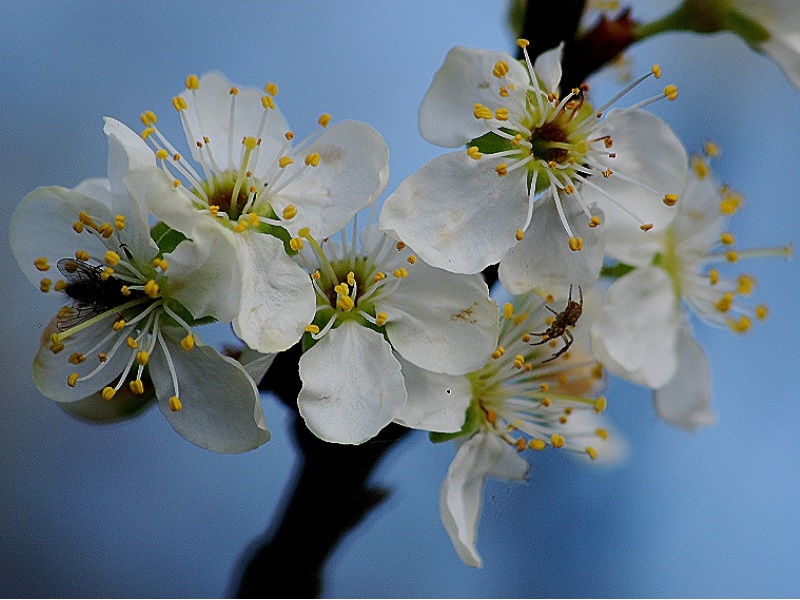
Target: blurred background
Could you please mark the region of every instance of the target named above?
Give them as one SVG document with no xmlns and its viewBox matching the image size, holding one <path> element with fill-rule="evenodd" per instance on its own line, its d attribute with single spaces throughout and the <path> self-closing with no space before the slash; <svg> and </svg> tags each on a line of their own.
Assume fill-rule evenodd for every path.
<svg viewBox="0 0 800 600">
<path fill-rule="evenodd" d="M 11 213 L 26 193 L 41 185 L 73 186 L 86 177 L 106 175 L 106 153 L 101 117 L 109 114 L 139 130 L 138 114 L 149 108 L 161 115 L 160 128 L 183 147 L 183 137 L 169 100 L 182 90 L 185 75 L 217 69 L 240 85 L 280 84 L 279 105 L 298 136 L 311 130 L 319 113 L 330 112 L 336 120 L 359 119 L 379 129 L 390 148 L 392 174 L 387 193 L 441 150 L 423 141 L 416 129 L 417 107 L 447 51 L 456 44 L 515 51 L 505 20 L 506 3 L 469 0 L 234 2 L 39 2 L 0 3 L 0 155 L 3 172 L 0 221 L 3 314 L 0 419 L 0 596 L 199 597 L 227 595 L 246 546 L 270 524 L 296 461 L 282 408 L 268 396 L 263 401 L 273 440 L 258 450 L 239 456 L 220 456 L 196 448 L 178 436 L 157 409 L 122 425 L 90 426 L 70 418 L 35 389 L 29 372 L 41 329 L 58 307 L 26 282 L 9 251 L 7 231 Z M 646 390 L 612 379 L 608 386 L 609 414 L 630 445 L 628 462 L 613 469 L 594 469 L 553 451 L 535 456 L 530 480 L 521 486 L 492 481 L 487 488 L 478 545 L 486 566 L 476 571 L 460 563 L 439 520 L 438 490 L 454 452 L 452 445 L 432 446 L 423 435 L 412 435 L 387 458 L 374 479 L 393 490 L 389 500 L 356 529 L 337 550 L 326 571 L 325 595 L 359 597 L 679 596 L 683 597 L 790 596 L 800 595 L 800 366 L 797 263 L 777 259 L 748 262 L 739 269 L 758 276 L 755 301 L 769 304 L 772 316 L 743 337 L 701 325 L 695 331 L 710 357 L 718 425 L 691 435 L 658 422 Z M 670 33 L 635 47 L 629 56 L 632 73 L 644 73 L 655 61 L 680 89 L 680 100 L 651 106 L 695 152 L 710 138 L 723 149 L 714 166 L 719 178 L 745 194 L 747 205 L 730 226 L 742 248 L 797 243 L 800 199 L 800 96 L 773 63 L 727 33 L 706 38 Z M 633 0 L 635 18 L 656 18 L 675 4 L 664 0 Z M 621 85 L 610 70 L 592 79 L 595 101 L 610 97 Z M 661 89 L 650 81 L 621 103 L 622 107 Z"/>
</svg>

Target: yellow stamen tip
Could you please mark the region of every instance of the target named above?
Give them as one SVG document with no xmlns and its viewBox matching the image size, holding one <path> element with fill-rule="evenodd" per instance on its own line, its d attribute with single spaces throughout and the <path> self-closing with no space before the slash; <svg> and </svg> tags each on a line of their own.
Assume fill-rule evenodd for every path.
<svg viewBox="0 0 800 600">
<path fill-rule="evenodd" d="M 657 80 L 661 77 L 662 73 L 662 71 L 660 65 L 656 64 L 654 64 L 651 69 L 651 71 Z"/>
<path fill-rule="evenodd" d="M 591 460 L 595 460 L 598 456 L 598 454 L 596 450 L 592 447 L 586 447 L 585 451 L 590 458 Z"/>
<path fill-rule="evenodd" d="M 640 227 L 641 230 L 646 232 L 647 231 L 651 230 L 653 228 L 653 224 L 651 223 L 645 223 L 647 224 L 642 224 Z"/>
<path fill-rule="evenodd" d="M 129 388 L 133 394 L 140 395 L 144 393 L 144 385 L 142 380 L 138 379 L 137 380 L 133 380 L 129 382 Z"/>
<path fill-rule="evenodd" d="M 102 399 L 106 401 L 110 401 L 115 395 L 117 390 L 111 387 L 106 387 L 102 390 L 101 395 Z"/>
<path fill-rule="evenodd" d="M 565 442 L 565 438 L 562 436 L 558 434 L 553 434 L 551 437 L 551 444 L 554 448 L 558 448 L 563 447 L 563 446 Z"/>
<path fill-rule="evenodd" d="M 663 203 L 668 206 L 675 206 L 678 200 L 678 196 L 675 194 L 666 194 L 663 199 Z"/>
<path fill-rule="evenodd" d="M 320 329 L 317 325 L 312 324 L 308 324 L 304 329 L 307 333 L 315 334 L 319 333 Z"/>
<path fill-rule="evenodd" d="M 331 120 L 331 115 L 327 113 L 323 113 L 319 118 L 318 120 L 318 124 L 322 127 L 324 128 L 328 126 Z"/>
<path fill-rule="evenodd" d="M 38 271 L 44 272 L 50 269 L 50 265 L 46 257 L 39 257 L 34 260 L 34 264 Z"/>
<path fill-rule="evenodd" d="M 67 379 L 67 383 L 69 387 L 76 387 L 77 381 L 79 377 L 79 373 L 73 373 L 69 375 Z"/>
<path fill-rule="evenodd" d="M 580 251 L 583 247 L 583 239 L 579 236 L 577 237 L 570 237 L 568 243 L 570 250 L 575 251 Z"/>
<path fill-rule="evenodd" d="M 546 449 L 547 445 L 545 441 L 537 438 L 538 439 L 531 439 L 529 443 L 528 442 L 528 447 L 533 450 L 540 451 Z"/>
<path fill-rule="evenodd" d="M 109 250 L 105 254 L 104 259 L 106 263 L 112 266 L 116 265 L 120 262 L 121 258 L 117 252 Z"/>
<path fill-rule="evenodd" d="M 522 241 L 524 238 L 524 232 L 522 229 L 518 229 L 515 234 L 515 239 L 518 241 Z"/>
<path fill-rule="evenodd" d="M 188 351 L 192 350 L 195 346 L 195 340 L 194 335 L 190 333 L 185 336 L 181 341 L 180 344 L 184 351 Z"/>
<path fill-rule="evenodd" d="M 178 412 L 182 410 L 182 404 L 180 400 L 177 396 L 172 396 L 169 400 L 169 404 L 170 410 L 174 412 Z"/>
<path fill-rule="evenodd" d="M 194 90 L 199 89 L 199 80 L 198 76 L 194 74 L 191 74 L 186 77 L 185 84 L 186 88 L 191 90 L 194 89 Z"/>
<path fill-rule="evenodd" d="M 758 320 L 764 320 L 768 317 L 769 313 L 768 307 L 762 304 L 755 307 L 755 315 Z"/>
</svg>

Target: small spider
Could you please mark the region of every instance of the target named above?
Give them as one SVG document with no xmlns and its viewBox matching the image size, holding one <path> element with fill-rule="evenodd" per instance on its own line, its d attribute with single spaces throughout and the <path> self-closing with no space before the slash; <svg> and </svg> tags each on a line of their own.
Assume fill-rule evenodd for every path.
<svg viewBox="0 0 800 600">
<path fill-rule="evenodd" d="M 540 341 L 530 345 L 540 345 L 560 337 L 564 341 L 565 345 L 557 352 L 543 362 L 545 363 L 556 359 L 566 352 L 573 342 L 573 336 L 567 327 L 574 327 L 577 323 L 582 313 L 583 301 L 581 288 L 579 286 L 580 301 L 576 302 L 572 301 L 572 286 L 570 286 L 568 304 L 562 312 L 558 313 L 550 307 L 546 306 L 555 316 L 553 322 L 545 331 L 531 334 L 543 337 Z"/>
</svg>

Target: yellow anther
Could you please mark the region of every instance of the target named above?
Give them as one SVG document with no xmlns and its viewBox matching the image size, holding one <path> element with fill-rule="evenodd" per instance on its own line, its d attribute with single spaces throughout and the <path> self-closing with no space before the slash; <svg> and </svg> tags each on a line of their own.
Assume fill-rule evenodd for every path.
<svg viewBox="0 0 800 600">
<path fill-rule="evenodd" d="M 715 307 L 718 311 L 723 312 L 728 312 L 731 308 L 733 303 L 734 297 L 733 292 L 727 292 L 715 303 Z"/>
<path fill-rule="evenodd" d="M 522 241 L 524 237 L 524 232 L 522 229 L 518 229 L 515 233 L 515 239 L 518 241 Z"/>
<path fill-rule="evenodd" d="M 477 119 L 491 119 L 493 115 L 491 109 L 479 103 L 476 103 L 473 108 L 473 116 Z"/>
<path fill-rule="evenodd" d="M 477 146 L 472 146 L 468 148 L 467 153 L 468 156 L 476 160 L 481 159 L 482 155 Z"/>
<path fill-rule="evenodd" d="M 181 340 L 180 344 L 184 351 L 188 351 L 192 350 L 195 346 L 195 339 L 193 334 L 189 333 Z"/>
<path fill-rule="evenodd" d="M 373 277 L 373 282 L 376 283 L 385 279 L 387 275 L 383 272 L 377 272 Z"/>
<path fill-rule="evenodd" d="M 503 306 L 503 315 L 505 319 L 511 319 L 514 314 L 514 306 L 510 303 L 505 303 Z"/>
<path fill-rule="evenodd" d="M 85 355 L 79 352 L 75 352 L 69 356 L 68 361 L 70 364 L 77 365 L 81 364 L 86 361 Z"/>
<path fill-rule="evenodd" d="M 40 272 L 44 272 L 50 270 L 50 265 L 46 257 L 39 257 L 34 260 L 34 265 Z"/>
<path fill-rule="evenodd" d="M 265 109 L 275 110 L 276 106 L 274 100 L 271 96 L 262 96 L 261 99 L 262 107 Z"/>
<path fill-rule="evenodd" d="M 98 353 L 98 360 L 102 363 L 106 362 L 108 357 L 107 358 L 107 354 L 103 352 L 99 352 L 101 353 Z"/>
<path fill-rule="evenodd" d="M 602 176 L 607 179 L 609 179 L 613 173 L 613 171 L 609 168 L 607 168 L 607 169 L 601 172 Z"/>
<path fill-rule="evenodd" d="M 495 77 L 501 78 L 508 74 L 510 68 L 508 63 L 502 60 L 497 62 L 492 72 Z"/>
<path fill-rule="evenodd" d="M 591 228 L 595 228 L 601 224 L 601 222 L 600 218 L 595 215 L 593 215 L 590 220 L 589 224 L 587 225 Z"/>
<path fill-rule="evenodd" d="M 653 228 L 653 224 L 651 223 L 641 224 L 640 229 L 643 231 L 648 231 L 652 229 Z"/>
<path fill-rule="evenodd" d="M 220 208 L 218 205 L 210 205 L 209 207 L 209 211 L 210 215 L 214 217 L 218 217 L 219 212 Z"/>
<path fill-rule="evenodd" d="M 110 401 L 116 394 L 117 390 L 112 387 L 106 387 L 102 389 L 101 395 L 102 399 L 106 401 Z"/>
<path fill-rule="evenodd" d="M 157 298 L 159 293 L 159 285 L 155 281 L 151 279 L 145 284 L 144 289 L 145 294 L 149 297 L 153 299 Z"/>
<path fill-rule="evenodd" d="M 522 452 L 523 451 L 527 448 L 527 444 L 525 440 L 526 439 L 520 438 L 516 440 L 515 445 L 518 452 Z"/>
<path fill-rule="evenodd" d="M 577 237 L 570 237 L 568 241 L 568 245 L 571 251 L 580 251 L 583 247 L 583 239 L 579 236 Z"/>
<path fill-rule="evenodd" d="M 305 156 L 304 162 L 306 166 L 316 167 L 319 165 L 321 158 L 319 153 L 312 153 Z"/>
<path fill-rule="evenodd" d="M 353 271 L 350 271 L 347 275 L 347 282 L 350 286 L 354 286 L 355 284 L 355 276 Z"/>
<path fill-rule="evenodd" d="M 66 281 L 62 279 L 61 279 L 57 281 L 56 282 L 54 287 L 55 291 L 61 292 L 65 291 L 68 285 Z"/>
<path fill-rule="evenodd" d="M 119 331 L 125 327 L 126 323 L 127 322 L 123 319 L 119 319 L 113 323 L 112 327 L 115 331 Z"/>
<path fill-rule="evenodd" d="M 597 413 L 601 413 L 605 410 L 607 406 L 607 402 L 605 396 L 599 396 L 594 402 L 594 408 Z"/>
<path fill-rule="evenodd" d="M 106 281 L 111 278 L 111 277 L 114 273 L 114 270 L 110 267 L 105 267 L 100 274 L 100 278 L 102 281 Z"/>
<path fill-rule="evenodd" d="M 502 346 L 498 346 L 496 350 L 491 354 L 492 359 L 497 359 L 501 357 L 505 354 L 505 348 Z"/>
<path fill-rule="evenodd" d="M 149 360 L 149 352 L 142 350 L 137 352 L 136 356 L 136 360 L 139 365 L 143 366 L 147 364 Z"/>
<path fill-rule="evenodd" d="M 550 407 L 552 402 L 551 402 L 550 398 L 544 397 L 541 401 L 541 406 L 546 407 Z"/>
<path fill-rule="evenodd" d="M 159 269 L 163 272 L 167 270 L 169 267 L 169 262 L 162 258 L 155 258 L 152 263 L 154 267 Z"/>
<path fill-rule="evenodd" d="M 229 91 L 229 94 L 234 96 L 238 96 L 239 94 L 239 90 L 237 86 L 232 86 Z"/>
<path fill-rule="evenodd" d="M 521 341 L 524 343 L 529 343 L 532 338 L 530 334 L 528 333 L 524 333 L 521 337 Z M 515 324 L 518 324 L 515 318 Z"/>
<path fill-rule="evenodd" d="M 715 285 L 718 283 L 719 279 L 719 273 L 717 269 L 712 268 L 709 272 L 708 277 L 709 277 L 709 281 L 711 285 Z"/>
<path fill-rule="evenodd" d="M 294 162 L 291 158 L 287 156 L 282 156 L 278 161 L 279 166 L 280 168 L 284 168 L 291 164 Z"/>
<path fill-rule="evenodd" d="M 173 179 L 172 184 L 175 189 L 179 188 L 182 184 L 181 180 L 177 179 Z"/>
<path fill-rule="evenodd" d="M 147 140 L 149 137 L 155 133 L 155 129 L 151 127 L 147 127 L 141 132 L 140 136 L 143 140 Z"/>
<path fill-rule="evenodd" d="M 729 250 L 727 251 L 726 251 L 725 255 L 727 262 L 732 263 L 738 262 L 739 258 L 739 253 L 734 250 Z"/>
<path fill-rule="evenodd" d="M 598 454 L 596 450 L 592 447 L 586 447 L 585 450 L 587 454 L 590 458 L 591 460 L 595 460 L 598 456 Z"/>
<path fill-rule="evenodd" d="M 151 126 L 157 123 L 158 118 L 156 114 L 152 111 L 146 111 L 140 115 L 140 119 L 144 126 L 149 128 Z"/>
<path fill-rule="evenodd" d="M 530 42 L 526 39 L 522 38 L 518 38 L 515 43 L 519 48 L 524 49 L 528 46 Z"/>
<path fill-rule="evenodd" d="M 90 256 L 88 252 L 84 250 L 76 250 L 75 255 L 76 259 L 83 261 L 85 261 L 89 260 Z M 76 265 L 75 270 L 77 270 L 77 266 Z"/>
<path fill-rule="evenodd" d="M 720 202 L 720 210 L 722 214 L 727 215 L 731 215 L 735 213 L 740 206 L 742 201 L 741 197 L 734 195 L 729 195 Z"/>
<path fill-rule="evenodd" d="M 696 176 L 700 179 L 704 179 L 709 175 L 710 171 L 708 164 L 706 160 L 700 157 L 692 157 L 691 165 L 694 171 Z"/>
<path fill-rule="evenodd" d="M 284 135 L 284 136 L 287 141 L 291 141 L 294 139 L 295 135 L 293 131 L 287 131 Z"/>
<path fill-rule="evenodd" d="M 499 163 L 495 168 L 495 170 L 498 176 L 502 177 L 508 174 L 508 165 L 505 163 Z"/>
<path fill-rule="evenodd" d="M 720 153 L 720 149 L 718 145 L 710 140 L 705 143 L 704 148 L 704 152 L 707 156 L 712 157 L 717 157 Z"/>
<path fill-rule="evenodd" d="M 486 420 L 488 423 L 493 424 L 496 422 L 497 418 L 496 412 L 493 409 L 490 408 L 486 409 L 485 408 Z"/>
<path fill-rule="evenodd" d="M 756 283 L 754 278 L 745 274 L 743 274 L 738 277 L 737 286 L 737 293 L 746 296 L 752 294 Z"/>
<path fill-rule="evenodd" d="M 735 238 L 733 234 L 729 232 L 723 232 L 720 237 L 721 243 L 725 245 L 733 245 L 735 242 Z"/>
<path fill-rule="evenodd" d="M 179 112 L 187 109 L 187 104 L 184 98 L 180 97 L 181 96 L 177 96 L 172 99 L 172 104 L 175 109 Z"/>
<path fill-rule="evenodd" d="M 82 233 L 84 229 L 84 224 L 80 221 L 78 221 L 74 223 L 72 227 L 75 232 L 78 233 Z"/>
<path fill-rule="evenodd" d="M 509 117 L 509 110 L 506 108 L 497 108 L 494 115 L 496 120 L 503 121 L 507 121 Z"/>
<path fill-rule="evenodd" d="M 113 266 L 117 265 L 121 259 L 120 255 L 116 252 L 112 250 L 109 250 L 105 253 L 104 260 L 109 265 Z"/>
<path fill-rule="evenodd" d="M 340 283 L 335 286 L 334 287 L 334 291 L 336 291 L 338 295 L 345 296 L 349 296 L 349 292 L 350 292 L 348 285 L 345 283 Z"/>
<path fill-rule="evenodd" d="M 509 92 L 508 88 L 505 87 L 507 86 L 501 86 L 500 90 L 499 91 L 499 95 L 504 98 L 508 97 L 510 93 Z"/>
<path fill-rule="evenodd" d="M 676 85 L 670 84 L 665 87 L 663 91 L 664 95 L 667 99 L 671 101 L 675 100 L 678 96 L 678 89 Z"/>
<path fill-rule="evenodd" d="M 558 420 L 561 424 L 566 424 L 568 421 L 568 417 L 565 415 L 563 415 L 559 417 Z"/>
<path fill-rule="evenodd" d="M 401 251 L 405 249 L 407 247 L 406 243 L 402 241 L 398 241 L 395 245 L 395 247 L 397 251 Z"/>
<path fill-rule="evenodd" d="M 110 238 L 115 231 L 114 227 L 108 223 L 102 223 L 98 229 L 98 232 L 105 238 Z"/>
<path fill-rule="evenodd" d="M 540 451 L 544 450 L 547 446 L 546 442 L 541 439 L 536 438 L 529 440 L 528 447 L 533 450 Z"/>
<path fill-rule="evenodd" d="M 191 90 L 195 90 L 199 89 L 199 80 L 198 76 L 194 74 L 189 74 L 186 78 L 185 82 L 186 88 Z"/>
<path fill-rule="evenodd" d="M 413 255 L 409 255 L 406 259 L 407 262 L 412 265 L 416 263 L 417 259 L 417 257 Z"/>
<path fill-rule="evenodd" d="M 80 211 L 78 215 L 79 220 L 87 226 L 91 228 L 97 228 L 96 224 L 92 217 L 84 211 Z"/>
<path fill-rule="evenodd" d="M 76 386 L 79 375 L 78 373 L 73 373 L 69 375 L 67 379 L 67 383 L 69 387 L 74 387 Z"/>
<path fill-rule="evenodd" d="M 663 199 L 663 203 L 668 206 L 675 206 L 678 200 L 678 196 L 675 194 L 666 194 Z"/>
<path fill-rule="evenodd" d="M 310 233 L 310 228 L 308 227 L 302 227 L 298 232 L 298 236 L 302 238 L 306 238 L 309 237 Z"/>
<path fill-rule="evenodd" d="M 129 296 L 131 293 L 129 288 L 127 285 L 123 285 L 120 289 L 120 293 L 124 296 Z"/>
<path fill-rule="evenodd" d="M 564 437 L 558 434 L 552 434 L 550 439 L 551 444 L 554 448 L 558 448 L 563 447 L 565 441 Z"/>
<path fill-rule="evenodd" d="M 513 363 L 516 369 L 522 369 L 525 363 L 525 359 L 523 355 L 519 354 L 516 354 Z"/>
<path fill-rule="evenodd" d="M 125 228 L 126 224 L 126 219 L 125 215 L 123 215 L 119 214 L 115 216 L 115 221 L 114 225 L 117 230 L 121 230 Z"/>
<path fill-rule="evenodd" d="M 291 249 L 296 252 L 302 250 L 304 243 L 302 238 L 296 237 L 298 238 L 291 238 L 289 244 Z"/>
<path fill-rule="evenodd" d="M 660 65 L 656 64 L 654 64 L 651 69 L 651 71 L 657 80 L 661 77 L 662 71 Z"/>
<path fill-rule="evenodd" d="M 177 396 L 172 396 L 169 400 L 169 407 L 172 412 L 178 412 L 182 410 L 182 403 Z"/>
<path fill-rule="evenodd" d="M 379 326 L 383 326 L 386 322 L 388 319 L 388 315 L 384 312 L 380 312 L 376 314 L 376 325 Z"/>
<path fill-rule="evenodd" d="M 762 304 L 755 307 L 755 315 L 758 320 L 764 320 L 769 316 L 768 306 Z"/>
<path fill-rule="evenodd" d="M 606 440 L 607 440 L 609 435 L 607 430 L 603 428 L 599 428 L 595 430 L 595 434 L 601 439 L 605 441 Z"/>
<path fill-rule="evenodd" d="M 327 113 L 323 113 L 318 119 L 318 124 L 322 127 L 324 128 L 328 126 L 331 120 L 331 115 Z"/>
<path fill-rule="evenodd" d="M 46 293 L 50 291 L 52 283 L 52 280 L 48 278 L 43 278 L 40 282 L 39 288 L 42 292 Z"/>
<path fill-rule="evenodd" d="M 304 329 L 307 333 L 315 334 L 319 333 L 320 329 L 317 325 L 312 324 L 308 324 Z"/>
<path fill-rule="evenodd" d="M 126 341 L 127 346 L 131 349 L 138 349 L 139 344 L 137 340 L 132 337 L 128 337 Z"/>
<path fill-rule="evenodd" d="M 169 159 L 170 155 L 168 151 L 162 148 L 157 151 L 155 155 L 158 160 L 164 160 Z"/>
<path fill-rule="evenodd" d="M 346 296 L 342 295 L 337 300 L 337 308 L 346 312 L 350 311 L 355 307 L 355 302 L 350 296 Z"/>
<path fill-rule="evenodd" d="M 751 328 L 752 324 L 750 319 L 747 315 L 742 315 L 738 320 L 730 319 L 728 321 L 728 325 L 733 332 L 740 333 L 745 333 Z"/>
<path fill-rule="evenodd" d="M 397 278 L 404 278 L 408 276 L 408 271 L 406 268 L 402 267 L 401 268 L 395 269 L 393 272 L 393 276 Z"/>
<path fill-rule="evenodd" d="M 133 394 L 140 395 L 144 393 L 144 385 L 142 380 L 138 379 L 136 380 L 131 380 L 129 383 L 129 388 Z"/>
<path fill-rule="evenodd" d="M 49 348 L 53 354 L 57 354 L 63 350 L 64 350 L 65 346 L 63 343 L 59 342 L 55 343 L 55 342 L 51 344 Z"/>
<path fill-rule="evenodd" d="M 259 215 L 251 212 L 252 213 L 248 213 L 246 218 L 248 223 L 251 227 L 258 227 L 261 222 Z"/>
<path fill-rule="evenodd" d="M 265 85 L 264 89 L 265 93 L 269 94 L 271 96 L 276 96 L 278 93 L 278 85 L 273 82 L 269 82 Z"/>
</svg>

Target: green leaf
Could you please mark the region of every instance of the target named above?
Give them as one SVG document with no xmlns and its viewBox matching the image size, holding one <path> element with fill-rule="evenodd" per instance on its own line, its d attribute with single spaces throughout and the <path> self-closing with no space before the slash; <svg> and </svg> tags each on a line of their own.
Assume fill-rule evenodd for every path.
<svg viewBox="0 0 800 600">
<path fill-rule="evenodd" d="M 181 242 L 187 239 L 185 235 L 177 231 L 172 229 L 163 222 L 160 222 L 151 228 L 151 236 L 158 246 L 161 255 L 174 251 Z"/>
</svg>

